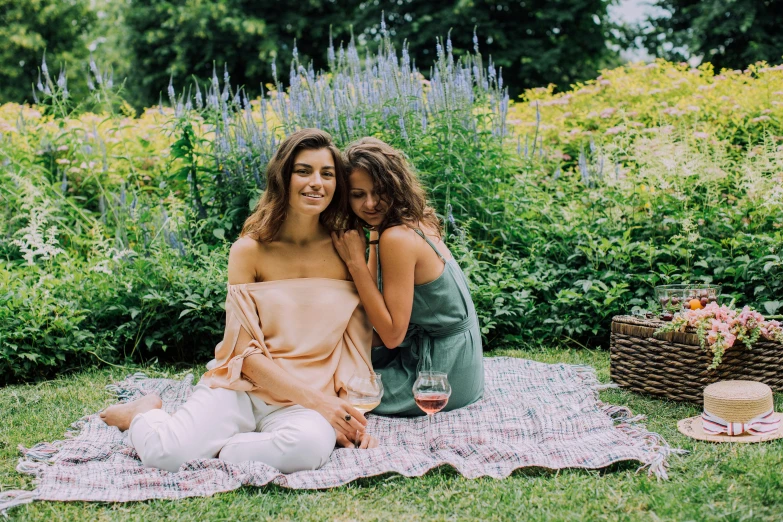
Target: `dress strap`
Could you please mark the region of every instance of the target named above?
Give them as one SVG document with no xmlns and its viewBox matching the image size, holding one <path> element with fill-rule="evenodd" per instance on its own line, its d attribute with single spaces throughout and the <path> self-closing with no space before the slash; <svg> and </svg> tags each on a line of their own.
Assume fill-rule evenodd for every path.
<svg viewBox="0 0 783 522">
<path fill-rule="evenodd" d="M 379 248 L 379 243 L 377 243 L 373 246 L 375 247 L 376 257 L 377 285 L 378 289 L 383 295 L 383 285 L 381 268 L 381 264 Z"/>
<path fill-rule="evenodd" d="M 429 240 L 423 232 L 418 228 L 413 228 L 413 230 L 427 242 L 435 252 L 440 260 L 446 263 L 447 261 L 442 255 L 436 247 L 433 242 Z"/>
</svg>

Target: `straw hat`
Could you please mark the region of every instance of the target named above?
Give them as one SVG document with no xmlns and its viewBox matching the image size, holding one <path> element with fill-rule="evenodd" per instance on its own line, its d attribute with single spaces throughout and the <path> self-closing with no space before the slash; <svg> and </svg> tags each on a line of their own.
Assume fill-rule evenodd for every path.
<svg viewBox="0 0 783 522">
<path fill-rule="evenodd" d="M 681 433 L 698 440 L 718 442 L 735 442 L 746 443 L 759 442 L 783 438 L 783 426 L 781 413 L 774 412 L 773 396 L 770 388 L 765 384 L 752 381 L 733 380 L 717 382 L 706 387 L 704 391 L 704 411 L 701 415 L 679 421 L 678 428 Z"/>
</svg>

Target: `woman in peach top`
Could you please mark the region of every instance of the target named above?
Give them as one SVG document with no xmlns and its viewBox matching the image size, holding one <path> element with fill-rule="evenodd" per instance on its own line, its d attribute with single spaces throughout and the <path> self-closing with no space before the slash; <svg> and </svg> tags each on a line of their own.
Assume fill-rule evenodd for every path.
<svg viewBox="0 0 783 522">
<path fill-rule="evenodd" d="M 229 257 L 225 331 L 223 341 L 217 345 L 215 357 L 187 402 L 173 414 L 162 411 L 160 398 L 153 395 L 105 409 L 101 416 L 107 424 L 129 431 L 129 439 L 145 465 L 176 472 L 185 461 L 217 457 L 232 462 L 261 461 L 286 473 L 317 468 L 326 463 L 336 443 L 351 448 L 358 432 L 360 448 L 374 447 L 378 442 L 364 431 L 366 418 L 345 400 L 345 384 L 353 375 L 368 376 L 372 371 L 370 352 L 372 331 L 349 272 L 332 245 L 330 233 L 337 228 L 346 195 L 344 167 L 328 133 L 307 128 L 290 136 L 281 145 L 267 168 L 268 186 L 252 215 L 247 219 L 239 239 L 232 246 Z"/>
</svg>

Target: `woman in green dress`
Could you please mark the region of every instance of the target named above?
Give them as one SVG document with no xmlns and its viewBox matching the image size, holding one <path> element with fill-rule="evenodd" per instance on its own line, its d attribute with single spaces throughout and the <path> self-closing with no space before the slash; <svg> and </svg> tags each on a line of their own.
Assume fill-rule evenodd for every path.
<svg viewBox="0 0 783 522">
<path fill-rule="evenodd" d="M 427 205 L 425 193 L 403 154 L 380 140 L 373 138 L 364 138 L 348 146 L 344 152 L 349 174 L 350 225 L 346 231 L 332 234 L 334 245 L 350 272 L 362 302 L 375 331 L 372 360 L 375 371 L 383 376 L 384 392 L 382 403 L 373 411 L 378 414 L 409 416 L 425 414 L 415 403 L 412 390 L 419 370 L 447 372 L 452 389 L 445 411 L 466 406 L 482 398 L 484 383 L 481 335 L 466 278 L 443 241 L 440 223 L 433 209 Z M 370 260 L 365 261 L 365 238 L 361 226 L 370 228 Z"/>
</svg>

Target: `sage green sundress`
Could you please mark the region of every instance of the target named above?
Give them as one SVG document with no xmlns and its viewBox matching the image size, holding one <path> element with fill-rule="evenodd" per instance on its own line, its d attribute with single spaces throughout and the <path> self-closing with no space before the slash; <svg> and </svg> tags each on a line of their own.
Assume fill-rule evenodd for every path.
<svg viewBox="0 0 783 522">
<path fill-rule="evenodd" d="M 467 279 L 454 259 L 446 259 L 420 229 L 414 229 L 433 249 L 445 266 L 441 275 L 431 282 L 414 286 L 413 305 L 409 327 L 404 340 L 397 348 L 391 349 L 381 346 L 372 348 L 372 359 L 374 370 L 382 376 L 384 391 L 381 404 L 372 412 L 383 415 L 420 416 L 425 414 L 415 403 L 412 390 L 418 371 L 427 370 L 446 372 L 453 391 L 444 411 L 461 408 L 482 398 L 484 386 L 483 358 L 481 337 L 474 305 L 469 290 Z M 376 245 L 378 265 L 378 289 L 383 292 L 379 250 Z"/>
</svg>

